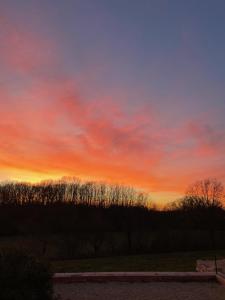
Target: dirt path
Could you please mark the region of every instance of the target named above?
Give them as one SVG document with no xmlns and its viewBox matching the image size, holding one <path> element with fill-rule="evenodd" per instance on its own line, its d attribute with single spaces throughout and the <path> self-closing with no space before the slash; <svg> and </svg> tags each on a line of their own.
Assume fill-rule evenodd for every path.
<svg viewBox="0 0 225 300">
<path fill-rule="evenodd" d="M 106 300 L 173 300 L 225 300 L 225 287 L 214 282 L 210 282 L 208 283 L 86 283 L 66 284 L 56 285 L 55 290 L 56 294 L 60 294 L 63 300 L 95 300 L 99 299 Z"/>
</svg>

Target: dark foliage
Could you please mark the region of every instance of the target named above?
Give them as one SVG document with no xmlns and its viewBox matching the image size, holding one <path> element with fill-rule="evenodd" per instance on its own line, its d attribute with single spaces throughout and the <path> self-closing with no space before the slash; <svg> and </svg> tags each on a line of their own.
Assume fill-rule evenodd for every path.
<svg viewBox="0 0 225 300">
<path fill-rule="evenodd" d="M 3 300 L 53 300 L 52 275 L 47 266 L 43 263 L 34 259 L 33 257 L 25 255 L 24 253 L 15 251 L 5 252 L 1 252 L 0 257 L 0 299 Z"/>
<path fill-rule="evenodd" d="M 204 249 L 225 248 L 225 211 L 221 204 L 222 186 L 216 181 L 203 181 L 193 185 L 184 198 L 172 205 L 164 211 L 159 211 L 146 205 L 147 195 L 126 187 L 116 186 L 109 186 L 102 183 L 60 182 L 39 185 L 13 184 L 0 185 L 0 237 L 5 238 L 11 236 L 12 238 L 19 237 L 32 241 L 33 244 L 28 246 L 29 251 L 35 251 L 39 249 L 37 255 L 58 259 L 67 259 L 81 257 L 153 252 L 199 250 Z"/>
</svg>

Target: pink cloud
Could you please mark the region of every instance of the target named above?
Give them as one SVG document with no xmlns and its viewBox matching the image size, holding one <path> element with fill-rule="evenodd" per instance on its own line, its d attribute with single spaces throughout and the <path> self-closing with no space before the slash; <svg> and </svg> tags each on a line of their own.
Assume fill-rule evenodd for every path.
<svg viewBox="0 0 225 300">
<path fill-rule="evenodd" d="M 30 73 L 36 71 L 42 71 L 53 62 L 55 57 L 53 43 L 49 39 L 41 37 L 36 33 L 29 32 L 29 29 L 22 28 L 18 23 L 15 23 L 8 19 L 4 17 L 0 16 L 1 35 L 0 36 L 0 50 L 1 64 L 7 68 L 15 72 Z"/>
<path fill-rule="evenodd" d="M 56 48 L 51 46 L 53 43 L 45 40 L 28 31 L 24 31 L 2 20 L 4 33 L 0 40 L 3 46 L 0 51 L 6 69 L 24 78 L 24 74 L 33 79 L 29 81 L 23 81 L 16 92 L 11 90 L 11 86 L 4 86 L 0 91 L 0 167 L 5 170 L 17 169 L 51 174 L 55 173 L 67 175 L 87 176 L 94 178 L 126 183 L 156 191 L 181 191 L 191 181 L 205 175 L 206 170 L 221 175 L 220 167 L 212 164 L 211 160 L 216 154 L 219 158 L 224 152 L 224 132 L 215 128 L 207 122 L 195 121 L 181 122 L 180 127 L 162 126 L 163 121 L 154 111 L 152 107 L 140 105 L 136 108 L 131 110 L 129 101 L 124 100 L 122 94 L 120 99 L 114 99 L 112 95 L 93 100 L 83 98 L 77 81 L 63 74 L 47 78 L 41 75 L 43 69 L 49 68 L 49 72 L 55 72 L 55 66 L 62 63 L 56 59 L 57 55 L 52 59 L 52 53 L 57 54 Z"/>
<path fill-rule="evenodd" d="M 206 121 L 203 122 L 200 120 L 196 121 L 189 122 L 187 126 L 187 132 L 193 140 L 195 143 L 195 150 L 198 155 L 207 157 L 214 156 L 220 153 L 225 150 L 225 144 L 224 140 L 225 136 L 225 131 L 221 128 L 217 128 L 213 127 L 210 123 Z"/>
</svg>

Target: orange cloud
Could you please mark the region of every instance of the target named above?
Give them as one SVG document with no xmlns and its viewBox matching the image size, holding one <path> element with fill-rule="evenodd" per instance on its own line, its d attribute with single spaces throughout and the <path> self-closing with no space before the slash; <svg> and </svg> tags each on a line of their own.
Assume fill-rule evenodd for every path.
<svg viewBox="0 0 225 300">
<path fill-rule="evenodd" d="M 170 127 L 166 128 L 162 126 L 162 120 L 151 108 L 144 106 L 130 111 L 129 107 L 130 103 L 122 99 L 114 99 L 107 97 L 94 100 L 82 98 L 82 92 L 74 79 L 61 73 L 55 74 L 61 62 L 51 58 L 52 53 L 56 54 L 56 48 L 52 48 L 50 43 L 30 33 L 9 24 L 3 20 L 4 35 L 2 36 L 3 46 L 0 50 L 1 56 L 4 60 L 5 69 L 13 76 L 17 76 L 19 83 L 18 87 L 14 89 L 14 82 L 4 85 L 0 91 L 0 177 L 19 178 L 24 179 L 30 176 L 30 180 L 68 175 L 131 184 L 148 190 L 160 198 L 163 193 L 169 196 L 180 194 L 189 182 L 205 175 L 206 170 L 218 174 L 222 179 L 225 175 L 213 160 L 215 152 L 218 158 L 224 152 L 224 145 L 221 141 L 224 136 L 224 132 L 219 132 L 211 126 L 194 121 L 182 124 L 179 128 Z M 48 67 L 49 77 L 42 74 Z M 208 161 L 209 156 L 213 159 Z"/>
</svg>

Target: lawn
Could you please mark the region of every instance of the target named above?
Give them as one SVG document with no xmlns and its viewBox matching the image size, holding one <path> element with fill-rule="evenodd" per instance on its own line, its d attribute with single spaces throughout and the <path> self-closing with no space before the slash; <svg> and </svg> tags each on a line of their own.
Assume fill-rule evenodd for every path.
<svg viewBox="0 0 225 300">
<path fill-rule="evenodd" d="M 195 271 L 196 261 L 198 259 L 214 259 L 214 251 L 196 251 L 194 252 L 189 252 L 167 253 L 160 254 L 138 255 L 123 256 L 111 257 L 97 258 L 81 259 L 72 260 L 56 261 L 52 262 L 53 272 L 87 272 L 122 271 Z M 225 250 L 218 250 L 217 253 L 218 258 L 225 257 Z"/>
</svg>

